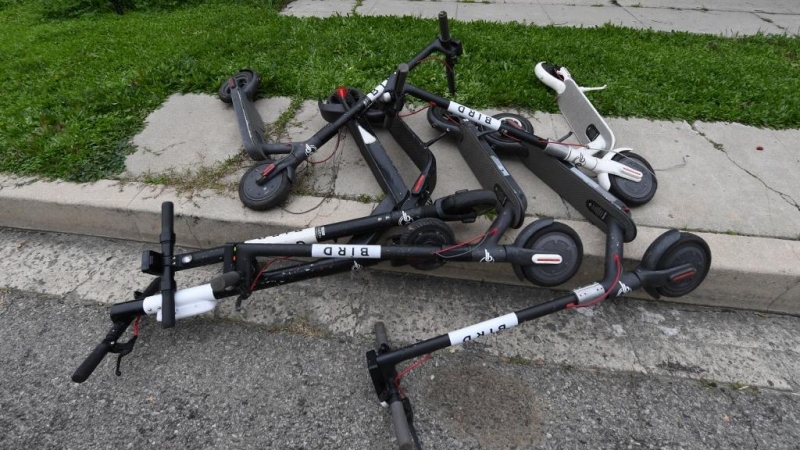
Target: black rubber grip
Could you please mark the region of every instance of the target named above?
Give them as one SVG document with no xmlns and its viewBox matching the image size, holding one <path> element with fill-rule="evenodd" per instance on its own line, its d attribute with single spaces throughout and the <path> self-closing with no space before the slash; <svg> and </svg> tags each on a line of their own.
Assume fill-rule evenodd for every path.
<svg viewBox="0 0 800 450">
<path fill-rule="evenodd" d="M 402 63 L 397 66 L 395 85 L 394 90 L 395 98 L 400 98 L 403 94 L 403 90 L 409 71 L 409 67 L 406 63 Z"/>
<path fill-rule="evenodd" d="M 376 348 L 380 349 L 383 344 L 388 344 L 388 337 L 385 325 L 383 322 L 376 322 L 374 327 L 376 336 Z"/>
<path fill-rule="evenodd" d="M 162 229 L 160 237 L 160 241 L 164 260 L 162 269 L 163 271 L 161 283 L 162 305 L 162 324 L 163 328 L 170 328 L 175 326 L 175 310 L 174 295 L 176 288 L 174 277 L 174 269 L 171 264 L 174 248 L 175 241 L 174 226 L 174 207 L 172 202 L 162 202 Z"/>
<path fill-rule="evenodd" d="M 438 212 L 436 207 L 434 203 L 430 205 L 425 205 L 421 207 L 420 208 L 420 218 L 433 217 L 438 217 Z"/>
<path fill-rule="evenodd" d="M 438 15 L 440 30 L 440 40 L 443 42 L 449 42 L 451 39 L 449 28 L 448 19 L 447 13 L 445 11 L 441 11 Z"/>
<path fill-rule="evenodd" d="M 404 450 L 413 450 L 414 446 L 414 442 L 405 412 L 403 404 L 403 401 L 398 399 L 390 403 L 390 411 L 399 449 Z"/>
<path fill-rule="evenodd" d="M 477 208 L 486 208 L 495 206 L 498 202 L 496 194 L 492 191 L 483 189 L 457 193 L 442 199 L 441 207 L 446 214 L 453 215 L 458 215 L 471 213 Z"/>
<path fill-rule="evenodd" d="M 75 371 L 72 376 L 72 382 L 81 383 L 87 380 L 88 378 L 102 361 L 111 348 L 110 344 L 104 341 L 97 345 L 95 348 L 83 362 Z"/>
<path fill-rule="evenodd" d="M 103 341 L 94 348 L 94 349 L 75 371 L 72 376 L 72 381 L 78 383 L 82 383 L 90 376 L 106 355 L 111 350 L 114 343 L 121 337 L 132 321 L 132 317 L 127 319 L 115 322 Z"/>
</svg>

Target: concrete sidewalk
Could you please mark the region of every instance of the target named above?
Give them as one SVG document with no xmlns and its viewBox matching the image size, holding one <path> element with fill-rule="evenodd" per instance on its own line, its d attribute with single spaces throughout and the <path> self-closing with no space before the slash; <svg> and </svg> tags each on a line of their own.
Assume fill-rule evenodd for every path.
<svg viewBox="0 0 800 450">
<path fill-rule="evenodd" d="M 273 211 L 255 212 L 243 208 L 236 195 L 236 183 L 252 161 L 241 157 L 241 143 L 232 109 L 214 97 L 201 95 L 175 95 L 148 118 L 146 129 L 133 139 L 139 150 L 128 157 L 125 182 L 111 180 L 82 185 L 9 178 L 0 179 L 0 223 L 8 226 L 154 241 L 159 231 L 160 202 L 170 200 L 176 203 L 176 212 L 182 219 L 175 225 L 179 243 L 192 247 L 206 247 L 369 215 L 381 193 L 352 139 L 345 138 L 333 158 L 324 164 L 303 166 L 289 201 Z M 800 130 L 765 130 L 733 124 L 670 122 L 612 118 L 608 121 L 618 138 L 618 146 L 631 146 L 652 163 L 660 184 L 654 201 L 632 212 L 640 231 L 636 240 L 626 245 L 626 259 L 639 260 L 650 243 L 668 227 L 696 232 L 709 242 L 714 256 L 710 276 L 696 292 L 677 301 L 800 314 L 800 241 L 796 240 L 800 218 L 800 162 L 790 146 L 800 138 Z M 575 228 L 583 240 L 586 256 L 580 274 L 565 289 L 601 278 L 604 236 L 517 161 L 506 159 L 506 165 L 528 197 L 528 223 L 539 217 L 552 216 Z M 460 189 L 481 188 L 452 142 L 445 139 L 433 146 L 439 175 L 434 197 L 446 196 Z M 509 265 L 452 263 L 428 274 L 505 283 L 518 283 Z M 303 140 L 325 125 L 314 102 L 305 102 L 290 122 L 287 140 Z M 540 136 L 562 136 L 568 128 L 559 115 L 520 111 L 531 118 Z M 416 168 L 386 132 L 378 133 L 407 184 L 416 179 Z M 257 102 L 265 120 L 275 120 L 291 103 L 286 98 L 269 98 Z M 172 188 L 135 181 L 144 179 L 175 178 L 176 174 L 199 189 L 189 194 Z M 425 141 L 436 135 L 422 112 L 404 119 Z M 490 223 L 484 218 L 471 225 L 454 224 L 459 240 L 483 233 Z M 313 159 L 322 160 L 334 153 L 335 139 L 320 148 Z M 513 242 L 517 230 L 510 230 L 503 242 Z M 210 184 L 207 174 L 218 173 Z M 218 190 L 200 188 L 215 185 Z"/>
<path fill-rule="evenodd" d="M 236 183 L 251 162 L 243 156 L 234 111 L 214 97 L 199 95 L 175 95 L 148 117 L 145 129 L 132 140 L 139 150 L 128 157 L 126 173 L 120 179 L 80 185 L 0 176 L 0 225 L 149 241 L 158 239 L 160 202 L 172 200 L 181 219 L 176 225 L 179 243 L 192 247 L 205 247 L 368 215 L 382 194 L 351 139 L 345 139 L 334 157 L 325 164 L 304 166 L 288 203 L 272 211 L 258 214 L 243 207 L 236 196 Z M 607 118 L 620 147 L 632 147 L 652 163 L 659 181 L 659 191 L 651 203 L 632 212 L 640 231 L 636 240 L 626 246 L 626 257 L 632 265 L 667 227 L 696 232 L 709 242 L 713 255 L 711 274 L 695 293 L 677 301 L 800 314 L 800 162 L 794 144 L 800 140 L 800 130 L 771 130 L 726 123 L 674 122 Z M 528 197 L 528 222 L 542 216 L 552 216 L 574 227 L 584 242 L 586 257 L 579 275 L 565 289 L 596 280 L 602 269 L 604 235 L 584 221 L 582 217 L 517 161 L 504 161 Z M 641 8 L 628 1 L 598 6 L 588 2 L 563 2 L 562 8 L 590 8 L 595 16 L 606 10 L 629 11 L 652 10 L 665 15 L 676 12 L 687 18 L 678 22 L 689 27 L 692 14 L 770 14 L 797 21 L 800 5 L 795 2 L 685 2 L 677 3 L 644 2 Z M 457 18 L 489 6 L 495 11 L 517 8 L 516 18 L 524 20 L 524 8 L 550 8 L 559 2 L 475 3 L 422 2 L 362 2 L 356 12 L 389 13 L 389 5 L 409 4 L 402 12 L 417 14 L 413 8 L 435 8 L 427 16 L 452 7 Z M 434 198 L 479 185 L 452 143 L 446 139 L 434 145 L 439 175 Z M 429 274 L 505 283 L 518 283 L 509 265 L 450 264 Z M 306 102 L 292 115 L 284 140 L 305 140 L 324 125 L 314 102 Z M 531 119 L 539 136 L 554 137 L 565 135 L 568 127 L 559 115 L 519 110 Z M 287 12 L 302 15 L 303 4 L 317 9 L 316 15 L 351 12 L 355 2 L 296 1 L 287 6 Z M 378 134 L 408 184 L 417 176 L 413 165 L 384 132 Z M 268 98 L 257 102 L 264 121 L 271 125 L 290 107 L 287 98 Z M 404 118 L 425 141 L 435 135 L 422 113 Z M 489 222 L 480 220 L 474 224 L 453 226 L 461 240 L 484 232 Z M 322 160 L 334 152 L 334 141 L 320 148 L 315 160 Z M 188 186 L 189 192 L 153 183 L 159 181 Z M 576 9 L 570 16 L 588 16 Z M 694 32 L 705 32 L 702 27 L 693 26 Z M 137 264 L 137 257 L 131 254 L 131 265 Z M 504 238 L 513 242 L 514 232 Z"/>
<path fill-rule="evenodd" d="M 451 18 L 462 21 L 474 21 L 478 20 L 508 22 L 514 21 L 527 24 L 584 27 L 595 27 L 608 23 L 619 26 L 660 31 L 682 31 L 696 33 L 727 35 L 777 34 L 800 35 L 800 2 L 792 0 L 503 0 L 447 1 L 389 0 L 297 0 L 286 6 L 283 13 L 302 17 L 309 16 L 325 17 L 333 15 L 357 14 L 367 16 L 395 15 L 399 16 L 434 17 L 441 11 L 446 11 Z"/>
</svg>

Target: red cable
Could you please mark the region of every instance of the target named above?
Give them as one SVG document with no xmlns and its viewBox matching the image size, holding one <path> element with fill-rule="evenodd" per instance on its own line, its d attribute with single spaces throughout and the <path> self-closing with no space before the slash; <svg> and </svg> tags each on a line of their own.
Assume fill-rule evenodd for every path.
<svg viewBox="0 0 800 450">
<path fill-rule="evenodd" d="M 259 271 L 255 278 L 250 287 L 250 291 L 253 291 L 260 277 L 267 268 L 274 263 L 280 261 L 290 258 L 290 256 L 284 256 L 286 257 L 281 257 L 275 258 L 266 263 Z"/>
<path fill-rule="evenodd" d="M 447 68 L 452 69 L 452 68 L 444 59 L 431 56 L 430 56 L 420 60 L 419 64 L 421 64 L 425 62 L 435 61 L 439 62 L 445 66 Z"/>
<path fill-rule="evenodd" d="M 399 384 L 403 377 L 411 371 L 419 367 L 425 363 L 431 358 L 431 354 L 428 353 L 420 360 L 410 365 L 397 374 L 394 380 L 395 386 L 399 392 L 402 398 L 406 396 Z"/>
<path fill-rule="evenodd" d="M 142 316 L 137 316 L 134 322 L 133 329 L 133 334 L 134 336 L 138 336 L 139 334 L 139 325 L 141 317 Z"/>
<path fill-rule="evenodd" d="M 617 273 L 615 278 L 610 288 L 606 290 L 605 294 L 598 298 L 588 303 L 583 305 L 577 304 L 572 303 L 567 305 L 566 308 L 581 308 L 593 306 L 608 297 L 608 296 L 616 287 L 621 277 L 622 269 L 621 263 L 619 255 L 614 255 L 614 260 L 616 263 L 617 269 Z"/>
<path fill-rule="evenodd" d="M 403 114 L 399 114 L 398 117 L 403 118 L 403 117 L 407 117 L 418 113 L 430 107 L 431 106 L 430 104 L 416 110 L 410 111 L 409 113 Z"/>
<path fill-rule="evenodd" d="M 483 234 L 474 237 L 468 240 L 439 250 L 433 253 L 439 255 L 443 252 L 455 249 L 471 243 L 477 240 L 483 239 L 491 235 L 497 234 L 498 230 L 499 229 L 495 228 Z"/>
<path fill-rule="evenodd" d="M 333 151 L 329 156 L 324 159 L 320 161 L 314 161 L 310 159 L 306 160 L 312 164 L 321 164 L 326 162 L 332 158 L 336 153 L 339 149 L 340 144 L 342 141 L 344 135 L 346 135 L 346 128 L 341 128 L 337 136 L 337 141 L 335 147 Z"/>
</svg>

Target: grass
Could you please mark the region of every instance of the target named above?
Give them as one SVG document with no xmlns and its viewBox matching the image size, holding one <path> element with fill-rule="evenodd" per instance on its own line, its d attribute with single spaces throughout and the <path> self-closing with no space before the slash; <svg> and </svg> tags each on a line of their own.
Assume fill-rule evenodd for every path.
<svg viewBox="0 0 800 450">
<path fill-rule="evenodd" d="M 212 166 L 201 166 L 196 170 L 177 171 L 172 169 L 155 175 L 149 174 L 143 175 L 139 181 L 148 184 L 173 186 L 179 194 L 191 195 L 198 191 L 205 189 L 212 189 L 220 191 L 228 191 L 235 190 L 238 181 L 225 183 L 224 178 L 236 170 L 251 165 L 251 162 L 243 150 L 237 154 Z"/>
<path fill-rule="evenodd" d="M 174 92 L 215 92 L 222 80 L 246 66 L 262 73 L 262 94 L 321 99 L 338 85 L 347 84 L 367 90 L 388 75 L 389 71 L 427 45 L 438 31 L 435 19 L 380 17 L 332 17 L 327 19 L 283 17 L 270 8 L 219 0 L 170 10 L 130 12 L 124 15 L 94 14 L 70 20 L 46 20 L 21 1 L 0 0 L 0 124 L 0 172 L 82 181 L 113 177 L 123 170 L 125 156 L 131 152 L 129 139 L 142 128 L 145 117 Z M 590 95 L 602 115 L 674 120 L 729 121 L 776 128 L 800 128 L 800 39 L 780 36 L 759 36 L 731 38 L 635 30 L 609 26 L 591 29 L 557 28 L 481 22 L 453 22 L 450 29 L 464 44 L 465 52 L 457 69 L 459 101 L 474 107 L 512 107 L 557 112 L 552 93 L 532 77 L 533 64 L 544 59 L 567 66 L 582 85 L 609 85 L 608 89 Z M 442 94 L 446 86 L 440 64 L 423 64 L 410 75 L 410 82 Z"/>
</svg>

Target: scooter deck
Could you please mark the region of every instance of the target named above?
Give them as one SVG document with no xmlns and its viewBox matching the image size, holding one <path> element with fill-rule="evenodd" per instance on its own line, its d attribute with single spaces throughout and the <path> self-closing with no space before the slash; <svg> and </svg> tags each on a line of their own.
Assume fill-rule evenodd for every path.
<svg viewBox="0 0 800 450">
<path fill-rule="evenodd" d="M 240 132 L 243 144 L 248 155 L 252 159 L 258 161 L 264 160 L 266 156 L 263 150 L 263 144 L 267 143 L 265 136 L 265 132 L 262 118 L 256 109 L 253 101 L 246 97 L 245 93 L 237 87 L 231 88 L 231 96 L 233 107 L 237 117 L 237 122 Z"/>
<path fill-rule="evenodd" d="M 429 149 L 410 129 L 405 123 L 399 120 L 394 120 L 388 131 L 420 171 L 419 175 L 411 188 L 407 186 L 378 138 L 373 128 L 367 119 L 362 116 L 354 120 L 348 121 L 347 126 L 362 155 L 385 194 L 394 198 L 395 202 L 400 208 L 417 206 L 426 202 L 435 188 L 436 184 L 436 163 L 434 155 Z"/>
<path fill-rule="evenodd" d="M 619 223 L 623 230 L 624 242 L 629 242 L 635 239 L 637 232 L 636 226 L 631 217 L 628 208 L 619 200 L 602 188 L 592 179 L 575 166 L 547 155 L 540 150 L 528 144 L 523 142 L 528 155 L 517 153 L 526 167 L 575 208 L 589 221 L 607 233 L 609 219 Z"/>
<path fill-rule="evenodd" d="M 569 78 L 564 80 L 565 90 L 558 97 L 558 103 L 560 111 L 578 140 L 581 144 L 590 145 L 596 140 L 598 136 L 602 137 L 602 145 L 591 145 L 592 149 L 604 151 L 612 151 L 615 145 L 615 137 L 612 131 L 603 118 L 597 111 L 574 80 Z"/>
<path fill-rule="evenodd" d="M 458 149 L 483 188 L 493 190 L 497 196 L 500 203 L 504 207 L 509 206 L 513 208 L 514 218 L 512 228 L 518 228 L 522 225 L 527 207 L 527 199 L 521 188 L 512 177 L 490 145 L 483 139 L 478 136 L 480 132 L 476 125 L 462 120 L 460 126 L 462 138 L 458 143 Z"/>
</svg>

